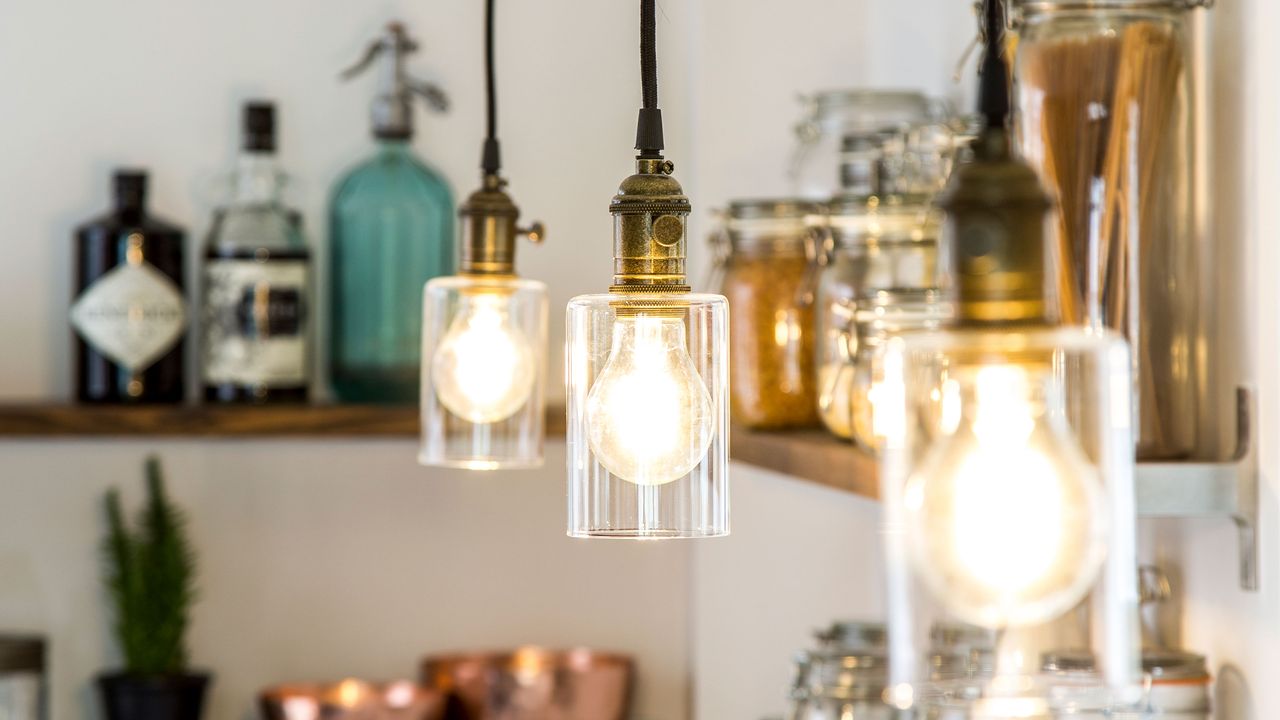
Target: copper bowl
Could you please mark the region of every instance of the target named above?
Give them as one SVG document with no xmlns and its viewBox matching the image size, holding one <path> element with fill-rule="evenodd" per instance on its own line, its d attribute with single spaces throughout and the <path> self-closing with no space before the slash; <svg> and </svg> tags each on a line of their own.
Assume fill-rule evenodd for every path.
<svg viewBox="0 0 1280 720">
<path fill-rule="evenodd" d="M 346 679 L 339 682 L 286 684 L 267 688 L 259 694 L 260 707 L 266 720 L 443 720 L 445 705 L 443 695 L 406 680 L 383 683 L 376 683 L 355 679 Z"/>
<path fill-rule="evenodd" d="M 554 650 L 532 647 L 523 647 L 511 651 L 427 656 L 421 664 L 421 685 L 447 696 L 446 720 L 627 720 L 629 716 L 635 663 L 627 656 L 584 649 Z"/>
</svg>

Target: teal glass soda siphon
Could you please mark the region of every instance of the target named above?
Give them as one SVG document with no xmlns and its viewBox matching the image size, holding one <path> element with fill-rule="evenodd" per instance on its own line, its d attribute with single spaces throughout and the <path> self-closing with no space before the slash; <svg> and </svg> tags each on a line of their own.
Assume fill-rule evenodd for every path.
<svg viewBox="0 0 1280 720">
<path fill-rule="evenodd" d="M 380 87 L 372 108 L 373 133 L 379 145 L 375 155 L 346 174 L 337 184 L 330 205 L 330 290 L 331 306 L 330 362 L 333 391 L 342 402 L 417 403 L 420 372 L 422 294 L 426 280 L 454 273 L 454 200 L 445 178 L 416 157 L 410 144 L 413 133 L 412 97 L 420 94 L 436 111 L 444 111 L 447 102 L 441 90 L 407 76 L 403 61 L 417 46 L 400 24 L 394 23 L 371 44 L 361 61 L 343 74 L 348 79 L 380 60 Z"/>
</svg>

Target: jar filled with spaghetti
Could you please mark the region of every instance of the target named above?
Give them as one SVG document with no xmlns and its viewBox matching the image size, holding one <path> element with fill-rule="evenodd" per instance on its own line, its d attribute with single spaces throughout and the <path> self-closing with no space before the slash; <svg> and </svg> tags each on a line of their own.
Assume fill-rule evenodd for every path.
<svg viewBox="0 0 1280 720">
<path fill-rule="evenodd" d="M 804 294 L 814 255 L 806 250 L 805 217 L 814 211 L 811 205 L 791 200 L 748 200 L 732 202 L 724 216 L 721 229 L 713 239 L 723 274 L 718 290 L 727 297 L 731 308 L 729 328 L 733 350 L 730 360 L 730 404 L 733 421 L 748 427 L 766 429 L 805 427 L 817 424 L 813 351 L 814 347 L 813 303 Z"/>
<path fill-rule="evenodd" d="M 894 408 L 893 398 L 884 395 L 892 390 L 885 387 L 884 349 L 889 339 L 900 334 L 937 329 L 951 318 L 951 305 L 941 300 L 938 290 L 881 291 L 859 301 L 854 315 L 856 347 L 849 402 L 852 438 L 858 446 L 871 453 L 877 452 L 880 443 L 895 421 L 894 417 L 886 415 L 886 408 Z M 941 409 L 944 394 L 940 390 L 935 400 Z M 882 408 L 877 413 L 877 402 Z"/>
<path fill-rule="evenodd" d="M 882 293 L 927 291 L 938 285 L 938 245 L 939 219 L 928 195 L 888 193 L 863 197 L 843 197 L 830 202 L 826 213 L 810 219 L 811 231 L 820 239 L 822 268 L 817 282 L 818 388 L 818 412 L 827 430 L 844 439 L 853 439 L 850 399 L 855 375 L 854 362 L 858 347 L 854 318 L 860 304 Z"/>
<path fill-rule="evenodd" d="M 1020 143 L 1024 154 L 1058 198 L 1053 280 L 1058 308 L 1064 322 L 1115 329 L 1125 335 L 1134 349 L 1139 458 L 1176 460 L 1195 452 L 1197 396 L 1206 369 L 1198 366 L 1200 283 L 1194 202 L 1195 148 L 1193 64 L 1189 10 L 1206 0 L 1094 0 L 1086 4 L 1061 0 L 1025 0 L 1014 4 L 1019 31 L 1015 68 Z"/>
</svg>

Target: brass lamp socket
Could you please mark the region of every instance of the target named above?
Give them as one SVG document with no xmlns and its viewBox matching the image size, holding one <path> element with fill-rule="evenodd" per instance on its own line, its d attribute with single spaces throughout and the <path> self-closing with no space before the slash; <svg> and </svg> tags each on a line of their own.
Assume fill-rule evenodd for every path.
<svg viewBox="0 0 1280 720">
<path fill-rule="evenodd" d="M 614 220 L 614 281 L 610 292 L 628 294 L 643 293 L 666 294 L 688 293 L 691 289 L 686 283 L 687 220 L 691 212 L 691 205 L 680 184 L 671 175 L 675 164 L 662 158 L 638 157 L 636 161 L 636 173 L 625 179 L 609 206 Z"/>
<path fill-rule="evenodd" d="M 540 243 L 546 237 L 542 223 L 536 222 L 527 228 L 518 228 L 519 210 L 505 190 L 506 180 L 495 174 L 486 174 L 481 189 L 474 192 L 459 209 L 462 228 L 459 272 L 464 275 L 503 276 L 514 275 L 515 242 L 518 236 L 526 236 L 531 242 Z"/>
<path fill-rule="evenodd" d="M 1052 322 L 1046 300 L 1045 221 L 1052 204 L 1033 169 L 1014 155 L 1008 130 L 990 126 L 973 142 L 974 160 L 957 166 L 937 203 L 946 213 L 944 237 L 950 237 L 957 325 L 1039 324 Z"/>
</svg>

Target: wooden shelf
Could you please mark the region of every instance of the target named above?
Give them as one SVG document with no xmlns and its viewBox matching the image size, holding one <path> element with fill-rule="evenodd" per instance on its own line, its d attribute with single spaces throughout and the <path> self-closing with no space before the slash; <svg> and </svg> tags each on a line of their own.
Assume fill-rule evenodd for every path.
<svg viewBox="0 0 1280 720">
<path fill-rule="evenodd" d="M 419 424 L 417 406 L 288 405 L 270 406 L 150 406 L 66 405 L 22 405 L 0 406 L 0 437 L 114 437 L 127 436 L 252 438 L 361 436 L 417 437 Z"/>
<path fill-rule="evenodd" d="M 0 405 L 0 439 L 35 438 L 136 437 L 259 439 L 360 437 L 415 438 L 420 430 L 417 406 L 312 405 L 247 407 L 243 406 L 129 406 L 56 404 Z M 874 499 L 879 494 L 874 459 L 818 430 L 773 433 L 734 428 L 730 455 L 735 461 Z M 552 407 L 547 414 L 548 436 L 563 437 L 565 425 L 564 408 Z"/>
<path fill-rule="evenodd" d="M 817 484 L 874 499 L 879 497 L 879 486 L 875 459 L 848 443 L 843 442 L 820 430 L 809 430 L 785 432 L 762 432 L 735 427 L 732 434 L 730 455 L 733 460 Z"/>
</svg>

